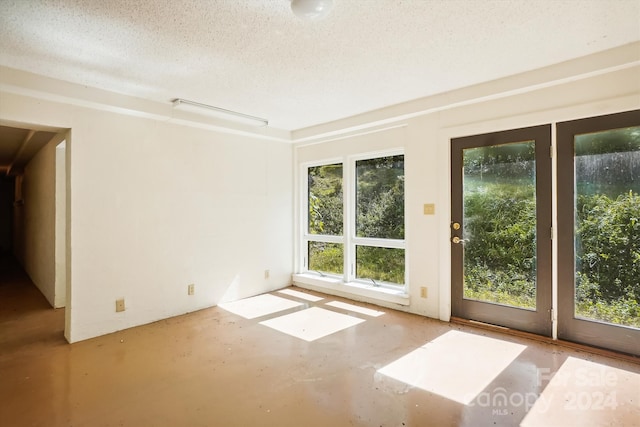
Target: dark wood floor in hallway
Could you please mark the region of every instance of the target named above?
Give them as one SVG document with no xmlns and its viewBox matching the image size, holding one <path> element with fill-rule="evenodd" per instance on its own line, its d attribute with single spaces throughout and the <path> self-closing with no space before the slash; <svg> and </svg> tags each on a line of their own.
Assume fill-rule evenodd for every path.
<svg viewBox="0 0 640 427">
<path fill-rule="evenodd" d="M 295 288 L 291 288 L 153 323 L 70 345 L 63 339 L 64 309 L 53 310 L 21 269 L 4 259 L 0 265 L 0 426 L 334 426 L 539 426 L 640 425 L 640 365 L 538 341 L 448 323 Z"/>
</svg>

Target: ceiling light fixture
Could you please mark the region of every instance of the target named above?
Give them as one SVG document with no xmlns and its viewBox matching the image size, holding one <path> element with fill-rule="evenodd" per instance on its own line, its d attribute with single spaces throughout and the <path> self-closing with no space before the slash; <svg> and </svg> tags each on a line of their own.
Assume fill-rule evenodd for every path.
<svg viewBox="0 0 640 427">
<path fill-rule="evenodd" d="M 307 20 L 319 20 L 325 18 L 331 11 L 333 7 L 333 0 L 291 0 L 291 10 L 299 18 Z"/>
<path fill-rule="evenodd" d="M 231 120 L 240 123 L 248 124 L 256 126 L 268 126 L 269 123 L 267 119 L 262 118 L 214 106 L 180 98 L 175 98 L 172 102 L 174 108 L 177 109 L 194 112 L 200 114 L 204 114 L 226 120 Z"/>
</svg>

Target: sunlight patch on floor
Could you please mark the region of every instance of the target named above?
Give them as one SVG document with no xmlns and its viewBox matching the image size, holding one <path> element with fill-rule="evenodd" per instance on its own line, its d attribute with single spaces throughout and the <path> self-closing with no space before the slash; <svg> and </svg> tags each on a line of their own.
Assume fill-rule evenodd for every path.
<svg viewBox="0 0 640 427">
<path fill-rule="evenodd" d="M 449 331 L 379 370 L 379 373 L 416 387 L 467 405 L 481 392 L 524 350 L 527 346 L 458 331 Z"/>
<path fill-rule="evenodd" d="M 219 304 L 220 307 L 228 311 L 248 319 L 252 319 L 293 308 L 302 306 L 303 303 L 294 301 L 269 294 L 264 294 L 228 303 Z"/>
<path fill-rule="evenodd" d="M 355 305 L 337 301 L 327 302 L 326 305 L 329 306 L 346 310 L 374 317 L 378 317 L 386 313 L 383 312 Z"/>
<path fill-rule="evenodd" d="M 555 374 L 548 374 L 549 382 L 520 425 L 524 427 L 544 427 L 552 425 L 601 426 L 608 425 L 615 426 L 640 425 L 640 374 L 619 369 L 600 364 L 571 357 L 568 357 Z M 541 376 L 543 381 L 548 377 Z"/>
<path fill-rule="evenodd" d="M 316 307 L 307 309 L 261 322 L 259 323 L 284 333 L 310 342 L 356 325 L 365 321 L 348 315 L 342 314 Z"/>
<path fill-rule="evenodd" d="M 324 298 L 302 292 L 297 291 L 289 289 L 283 289 L 278 291 L 280 293 L 284 294 L 309 301 L 314 302 L 320 301 L 324 299 Z"/>
</svg>

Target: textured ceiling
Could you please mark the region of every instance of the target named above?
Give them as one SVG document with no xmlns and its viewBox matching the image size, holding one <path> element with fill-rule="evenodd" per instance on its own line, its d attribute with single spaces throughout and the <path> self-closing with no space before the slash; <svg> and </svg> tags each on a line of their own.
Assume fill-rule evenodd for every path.
<svg viewBox="0 0 640 427">
<path fill-rule="evenodd" d="M 177 96 L 269 119 L 274 128 L 295 130 L 568 60 L 640 40 L 640 0 L 334 0 L 335 8 L 324 21 L 302 22 L 291 13 L 288 0 L 0 0 L 0 65 L 76 83 L 167 103 Z"/>
</svg>

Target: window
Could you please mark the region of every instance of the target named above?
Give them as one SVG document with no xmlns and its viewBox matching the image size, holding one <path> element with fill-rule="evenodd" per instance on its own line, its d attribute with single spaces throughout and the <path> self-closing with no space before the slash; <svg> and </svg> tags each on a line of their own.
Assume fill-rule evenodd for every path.
<svg viewBox="0 0 640 427">
<path fill-rule="evenodd" d="M 341 163 L 336 162 L 305 167 L 306 181 L 306 201 L 303 216 L 306 220 L 303 237 L 302 271 L 314 272 L 322 276 L 340 277 L 345 282 L 358 282 L 375 287 L 392 287 L 397 289 L 405 284 L 404 161 L 404 155 L 396 152 L 373 156 L 361 156 L 348 159 Z"/>
</svg>

